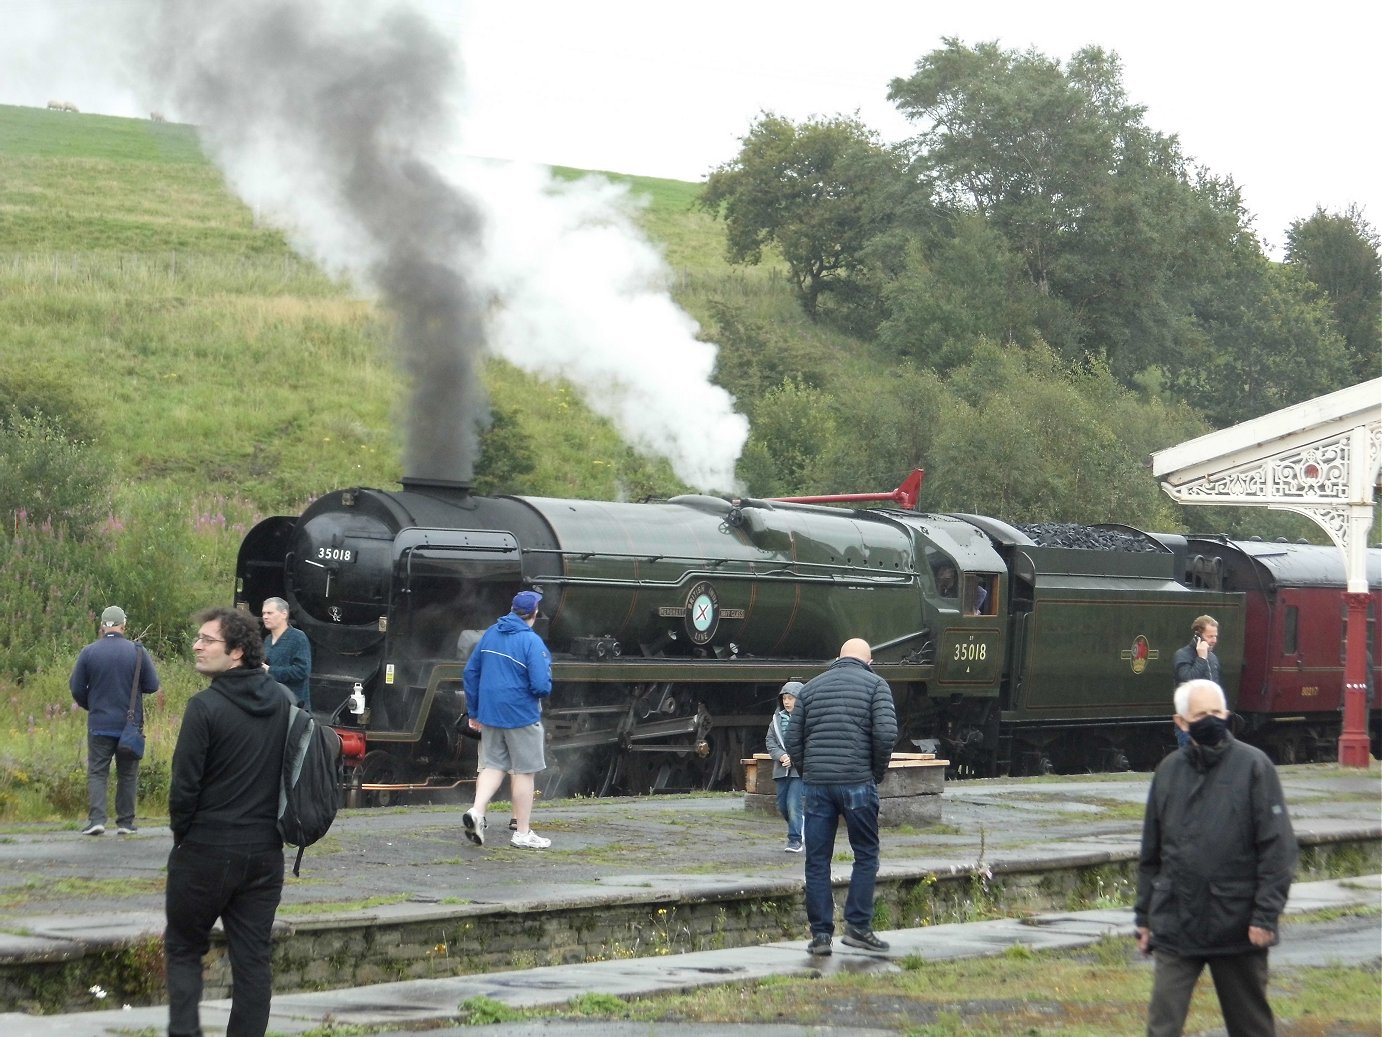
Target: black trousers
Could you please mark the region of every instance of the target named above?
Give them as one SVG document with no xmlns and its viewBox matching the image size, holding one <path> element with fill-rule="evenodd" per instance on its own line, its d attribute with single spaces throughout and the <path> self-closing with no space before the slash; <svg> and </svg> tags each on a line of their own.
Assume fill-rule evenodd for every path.
<svg viewBox="0 0 1382 1037">
<path fill-rule="evenodd" d="M 184 843 L 173 848 L 168 861 L 165 941 L 170 1037 L 202 1037 L 198 1012 L 203 990 L 202 961 L 209 948 L 211 927 L 219 916 L 225 933 L 232 975 L 232 1006 L 225 1037 L 263 1037 L 267 1028 L 272 990 L 271 932 L 284 881 L 284 857 L 282 847 L 241 849 Z"/>
<path fill-rule="evenodd" d="M 1196 982 L 1205 966 L 1209 967 L 1224 1019 L 1228 1037 L 1273 1037 L 1276 1032 L 1273 1014 L 1267 1001 L 1268 953 L 1266 948 L 1241 954 L 1205 957 L 1182 957 L 1160 949 L 1154 951 L 1155 965 L 1153 987 L 1149 1009 L 1147 1037 L 1181 1037 Z"/>
</svg>

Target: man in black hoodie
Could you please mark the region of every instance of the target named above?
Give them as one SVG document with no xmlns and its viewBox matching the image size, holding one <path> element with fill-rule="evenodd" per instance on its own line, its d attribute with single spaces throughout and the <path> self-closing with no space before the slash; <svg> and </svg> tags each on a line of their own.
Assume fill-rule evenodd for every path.
<svg viewBox="0 0 1382 1037">
<path fill-rule="evenodd" d="M 171 1037 L 200 1037 L 199 1007 L 202 991 L 202 959 L 209 948 L 211 927 L 219 916 L 224 928 L 232 970 L 233 1000 L 226 1037 L 262 1037 L 267 1027 L 272 987 L 271 932 L 284 880 L 283 842 L 277 828 L 278 803 L 291 693 L 265 672 L 262 640 L 252 615 L 219 607 L 199 614 L 200 629 L 193 645 L 196 670 L 212 679 L 209 687 L 188 700 L 172 761 L 169 813 L 174 842 L 167 869 L 165 950 Z"/>
<path fill-rule="evenodd" d="M 1209 966 L 1229 1037 L 1275 1034 L 1273 1015 L 1267 1000 L 1268 948 L 1277 942 L 1279 914 L 1286 903 L 1297 860 L 1297 846 L 1275 767 L 1262 751 L 1235 740 L 1227 725 L 1229 714 L 1221 687 L 1203 678 L 1182 684 L 1175 692 L 1176 724 L 1190 736 L 1189 745 L 1165 757 L 1154 774 L 1145 813 L 1134 916 L 1139 950 L 1156 958 L 1147 1029 L 1148 1037 L 1180 1037 L 1195 984 L 1205 966 Z"/>
</svg>

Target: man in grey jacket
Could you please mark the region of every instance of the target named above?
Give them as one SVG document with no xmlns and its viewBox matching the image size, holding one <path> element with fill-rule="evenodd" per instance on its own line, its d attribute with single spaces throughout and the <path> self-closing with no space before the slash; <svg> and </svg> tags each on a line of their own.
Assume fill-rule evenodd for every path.
<svg viewBox="0 0 1382 1037">
<path fill-rule="evenodd" d="M 1176 724 L 1190 736 L 1190 744 L 1164 758 L 1153 777 L 1144 819 L 1135 913 L 1138 948 L 1145 954 L 1155 953 L 1155 970 L 1147 1027 L 1148 1037 L 1180 1037 L 1197 978 L 1209 966 L 1229 1037 L 1258 1037 L 1276 1032 L 1267 996 L 1268 948 L 1277 942 L 1278 917 L 1287 899 L 1297 860 L 1297 846 L 1274 765 L 1260 750 L 1235 740 L 1227 726 L 1228 710 L 1222 688 L 1210 680 L 1192 680 L 1175 690 Z"/>
<path fill-rule="evenodd" d="M 835 663 L 803 687 L 783 744 L 790 759 L 800 768 L 804 785 L 806 906 L 812 937 L 807 949 L 813 955 L 830 955 L 835 924 L 830 870 L 839 819 L 843 816 L 854 860 L 849 890 L 844 909 L 844 944 L 881 953 L 889 948 L 872 930 L 875 881 L 879 863 L 878 798 L 877 784 L 885 777 L 897 734 L 895 706 L 889 684 L 872 672 L 871 646 L 862 639 L 846 640 Z"/>
</svg>

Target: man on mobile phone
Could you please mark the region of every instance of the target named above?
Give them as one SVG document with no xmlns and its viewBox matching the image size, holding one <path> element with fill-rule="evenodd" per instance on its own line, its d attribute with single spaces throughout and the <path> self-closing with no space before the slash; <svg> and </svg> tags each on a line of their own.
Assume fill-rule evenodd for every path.
<svg viewBox="0 0 1382 1037">
<path fill-rule="evenodd" d="M 1221 686 L 1219 661 L 1215 653 L 1218 637 L 1218 623 L 1211 615 L 1201 615 L 1192 622 L 1192 641 L 1176 651 L 1174 658 L 1174 680 L 1173 690 L 1191 680 L 1209 680 Z M 1190 738 L 1178 725 L 1175 729 L 1178 747 L 1184 747 Z"/>
</svg>

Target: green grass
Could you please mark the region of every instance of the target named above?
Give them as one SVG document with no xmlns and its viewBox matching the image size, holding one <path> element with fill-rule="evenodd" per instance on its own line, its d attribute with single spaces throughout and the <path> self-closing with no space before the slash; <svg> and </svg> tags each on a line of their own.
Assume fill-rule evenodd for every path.
<svg viewBox="0 0 1382 1037">
<path fill-rule="evenodd" d="M 836 972 L 825 979 L 778 977 L 756 983 L 701 988 L 690 994 L 634 999 L 580 999 L 562 1013 L 569 1018 L 629 1019 L 646 1022 L 733 1023 L 884 1028 L 915 1037 L 963 1034 L 987 1037 L 1034 1033 L 1082 1037 L 1143 1031 L 1152 969 L 1132 967 L 1138 958 L 1130 940 L 1112 937 L 1085 949 L 1055 952 L 1016 951 L 991 958 L 946 962 L 903 959 L 901 971 Z M 1271 994 L 1274 1010 L 1293 1034 L 1376 1033 L 1377 985 L 1374 969 L 1330 967 L 1273 972 Z M 1211 987 L 1205 981 L 1193 1000 L 1187 1033 L 1201 1033 L 1223 1024 Z"/>
<path fill-rule="evenodd" d="M 48 158 L 106 159 L 127 162 L 206 165 L 194 128 L 186 125 L 97 115 L 79 115 L 27 107 L 0 105 L 0 155 Z"/>
<path fill-rule="evenodd" d="M 0 356 L 11 384 L 43 386 L 60 369 L 66 391 L 80 409 L 93 415 L 112 464 L 140 482 L 163 482 L 198 494 L 230 483 L 266 512 L 282 510 L 340 485 L 395 483 L 403 473 L 398 415 L 407 404 L 407 387 L 390 354 L 390 316 L 293 254 L 281 232 L 259 224 L 201 155 L 190 127 L 0 106 Z M 607 498 L 620 496 L 630 479 L 668 494 L 683 489 L 665 464 L 635 457 L 607 421 L 593 416 L 571 390 L 490 361 L 484 372 L 495 406 L 515 412 L 539 450 L 537 471 L 512 491 Z M 684 255 L 699 254 L 716 233 L 705 215 L 689 211 L 694 184 L 622 178 L 651 203 L 642 216 L 662 232 L 688 227 L 690 238 L 676 246 Z"/>
<path fill-rule="evenodd" d="M 0 908 L 11 910 L 22 907 L 39 906 L 54 897 L 65 901 L 75 898 L 84 898 L 94 903 L 118 891 L 122 895 L 141 892 L 161 895 L 165 884 L 163 878 L 135 878 L 123 876 L 111 879 L 51 878 L 31 878 L 16 886 L 0 890 Z"/>
</svg>

